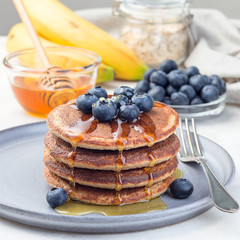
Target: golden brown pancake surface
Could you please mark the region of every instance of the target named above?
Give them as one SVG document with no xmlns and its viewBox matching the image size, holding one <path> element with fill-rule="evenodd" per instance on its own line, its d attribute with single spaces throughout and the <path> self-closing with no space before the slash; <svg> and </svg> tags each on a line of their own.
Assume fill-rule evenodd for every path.
<svg viewBox="0 0 240 240">
<path fill-rule="evenodd" d="M 151 147 L 145 147 L 124 151 L 120 154 L 119 151 L 95 150 L 80 148 L 76 149 L 73 163 L 73 167 L 93 169 L 104 170 L 111 170 L 116 171 L 118 167 L 119 161 L 120 156 L 123 163 L 122 170 L 125 170 L 150 166 L 157 164 L 171 158 L 176 155 L 180 147 L 180 143 L 175 133 L 165 140 L 155 144 Z M 57 137 L 49 131 L 45 136 L 44 141 L 45 145 L 51 156 L 57 160 L 62 162 L 69 165 L 69 159 L 74 150 L 70 144 Z"/>
<path fill-rule="evenodd" d="M 140 201 L 149 200 L 158 196 L 159 196 L 165 192 L 174 179 L 173 175 L 160 182 L 154 184 L 148 188 L 144 187 L 140 187 L 127 189 L 124 189 L 118 192 L 114 190 L 97 188 L 85 186 L 76 183 L 73 188 L 68 181 L 59 177 L 50 171 L 46 167 L 44 170 L 44 176 L 47 182 L 53 187 L 60 187 L 66 190 L 68 194 L 71 199 L 76 200 L 83 202 L 100 205 L 114 205 L 135 203 Z"/>
<path fill-rule="evenodd" d="M 84 114 L 76 108 L 76 99 L 66 104 L 57 107 L 50 112 L 47 119 L 47 124 L 51 132 L 65 141 L 76 147 L 76 146 L 89 149 L 110 150 L 119 150 L 130 149 L 153 145 L 153 144 L 161 141 L 169 137 L 176 129 L 179 122 L 179 117 L 175 110 L 164 104 L 156 101 L 152 110 L 146 113 L 140 114 L 139 119 L 135 122 L 123 122 L 118 118 L 107 123 L 100 122 L 90 115 Z"/>
<path fill-rule="evenodd" d="M 173 174 L 173 172 L 177 169 L 178 163 L 177 158 L 175 157 L 169 160 L 154 166 L 150 168 L 141 168 L 130 170 L 124 170 L 119 173 L 112 171 L 91 170 L 87 169 L 77 168 L 71 168 L 67 165 L 63 163 L 59 162 L 50 156 L 46 153 L 44 158 L 44 162 L 47 168 L 58 176 L 67 180 L 83 185 L 101 188 L 121 190 L 119 189 L 130 188 L 145 186 L 149 186 L 155 183 L 163 180 Z"/>
</svg>

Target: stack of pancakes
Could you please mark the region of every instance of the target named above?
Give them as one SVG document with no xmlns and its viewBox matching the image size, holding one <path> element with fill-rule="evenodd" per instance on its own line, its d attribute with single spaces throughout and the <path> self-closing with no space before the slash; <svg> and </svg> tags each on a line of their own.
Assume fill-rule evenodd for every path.
<svg viewBox="0 0 240 240">
<path fill-rule="evenodd" d="M 71 199 L 93 204 L 106 205 L 113 205 L 128 204 L 151 199 L 160 195 L 166 191 L 171 183 L 174 179 L 173 173 L 177 169 L 178 163 L 176 155 L 179 150 L 180 146 L 179 140 L 174 133 L 178 124 L 179 120 L 178 114 L 172 109 L 166 105 L 161 103 L 155 102 L 152 110 L 146 113 L 141 114 L 138 120 L 134 122 L 123 122 L 117 118 L 109 122 L 100 122 L 91 115 L 83 114 L 76 106 L 76 101 L 74 100 L 52 110 L 47 119 L 47 124 L 50 131 L 46 135 L 44 141 L 45 145 L 44 158 L 45 167 L 44 174 L 46 181 L 53 187 L 60 187 L 65 189 L 68 193 Z"/>
</svg>

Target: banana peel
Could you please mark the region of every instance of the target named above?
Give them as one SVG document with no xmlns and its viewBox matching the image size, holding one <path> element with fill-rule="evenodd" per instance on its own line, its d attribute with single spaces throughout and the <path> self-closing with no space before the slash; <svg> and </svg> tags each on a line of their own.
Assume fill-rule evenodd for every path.
<svg viewBox="0 0 240 240">
<path fill-rule="evenodd" d="M 23 23 L 18 23 L 12 27 L 8 35 L 6 46 L 7 50 L 9 53 L 20 50 L 34 47 L 31 39 Z M 49 59 L 52 65 L 60 67 L 64 69 L 68 69 L 81 66 L 85 66 L 90 64 L 89 58 L 85 58 L 79 55 L 69 53 L 65 54 L 60 53 L 48 54 Z M 97 83 L 109 81 L 113 81 L 115 74 L 113 68 L 102 63 L 99 67 L 97 79 Z M 22 65 L 29 68 L 39 68 L 43 67 L 42 63 L 37 55 L 33 55 L 21 56 L 19 59 Z M 62 45 L 54 43 L 42 37 L 39 37 L 41 42 L 44 47 L 58 47 Z"/>
<path fill-rule="evenodd" d="M 122 42 L 116 39 L 109 34 L 93 24 L 82 18 L 76 14 L 57 0 L 23 0 L 25 6 L 29 14 L 35 28 L 39 35 L 51 41 L 61 45 L 78 47 L 91 50 L 100 55 L 104 63 L 114 68 L 117 78 L 127 80 L 141 80 L 144 73 L 148 68 L 144 62 L 129 48 Z"/>
</svg>

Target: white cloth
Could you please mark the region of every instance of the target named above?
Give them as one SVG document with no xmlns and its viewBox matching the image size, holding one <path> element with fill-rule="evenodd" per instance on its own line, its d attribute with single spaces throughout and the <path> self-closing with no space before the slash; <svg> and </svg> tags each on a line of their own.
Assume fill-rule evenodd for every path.
<svg viewBox="0 0 240 240">
<path fill-rule="evenodd" d="M 195 9 L 191 11 L 194 16 L 193 28 L 195 29 L 197 44 L 188 57 L 185 62 L 186 67 L 194 65 L 198 67 L 201 73 L 209 75 L 214 74 L 220 75 L 223 78 L 229 83 L 227 87 L 228 91 L 228 102 L 240 104 L 240 36 L 240 20 L 230 20 L 219 11 L 211 9 Z M 117 17 L 112 16 L 110 8 L 102 8 L 98 9 L 89 9 L 76 12 L 81 16 L 109 32 L 113 36 L 118 37 L 121 24 L 121 19 Z"/>
</svg>

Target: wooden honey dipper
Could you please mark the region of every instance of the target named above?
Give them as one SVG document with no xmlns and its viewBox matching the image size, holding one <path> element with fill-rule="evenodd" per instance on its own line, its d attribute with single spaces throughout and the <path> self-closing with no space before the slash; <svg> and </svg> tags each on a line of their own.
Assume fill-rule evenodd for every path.
<svg viewBox="0 0 240 240">
<path fill-rule="evenodd" d="M 50 63 L 46 53 L 40 41 L 37 33 L 34 28 L 26 9 L 22 1 L 23 0 L 12 0 L 15 6 L 22 21 L 26 27 L 28 31 L 33 43 L 36 50 L 43 64 L 46 69 L 44 76 L 39 79 L 39 83 L 40 87 L 49 90 L 53 91 L 57 90 L 72 89 L 74 88 L 74 84 L 72 82 L 67 76 L 62 76 L 58 73 L 61 73 L 61 68 L 56 66 L 52 66 Z M 50 99 L 44 95 L 44 102 L 48 104 L 51 109 L 63 103 L 76 97 L 74 91 L 60 92 L 62 93 L 56 91 L 56 94 L 49 94 Z M 57 73 L 60 76 L 56 76 Z"/>
</svg>

